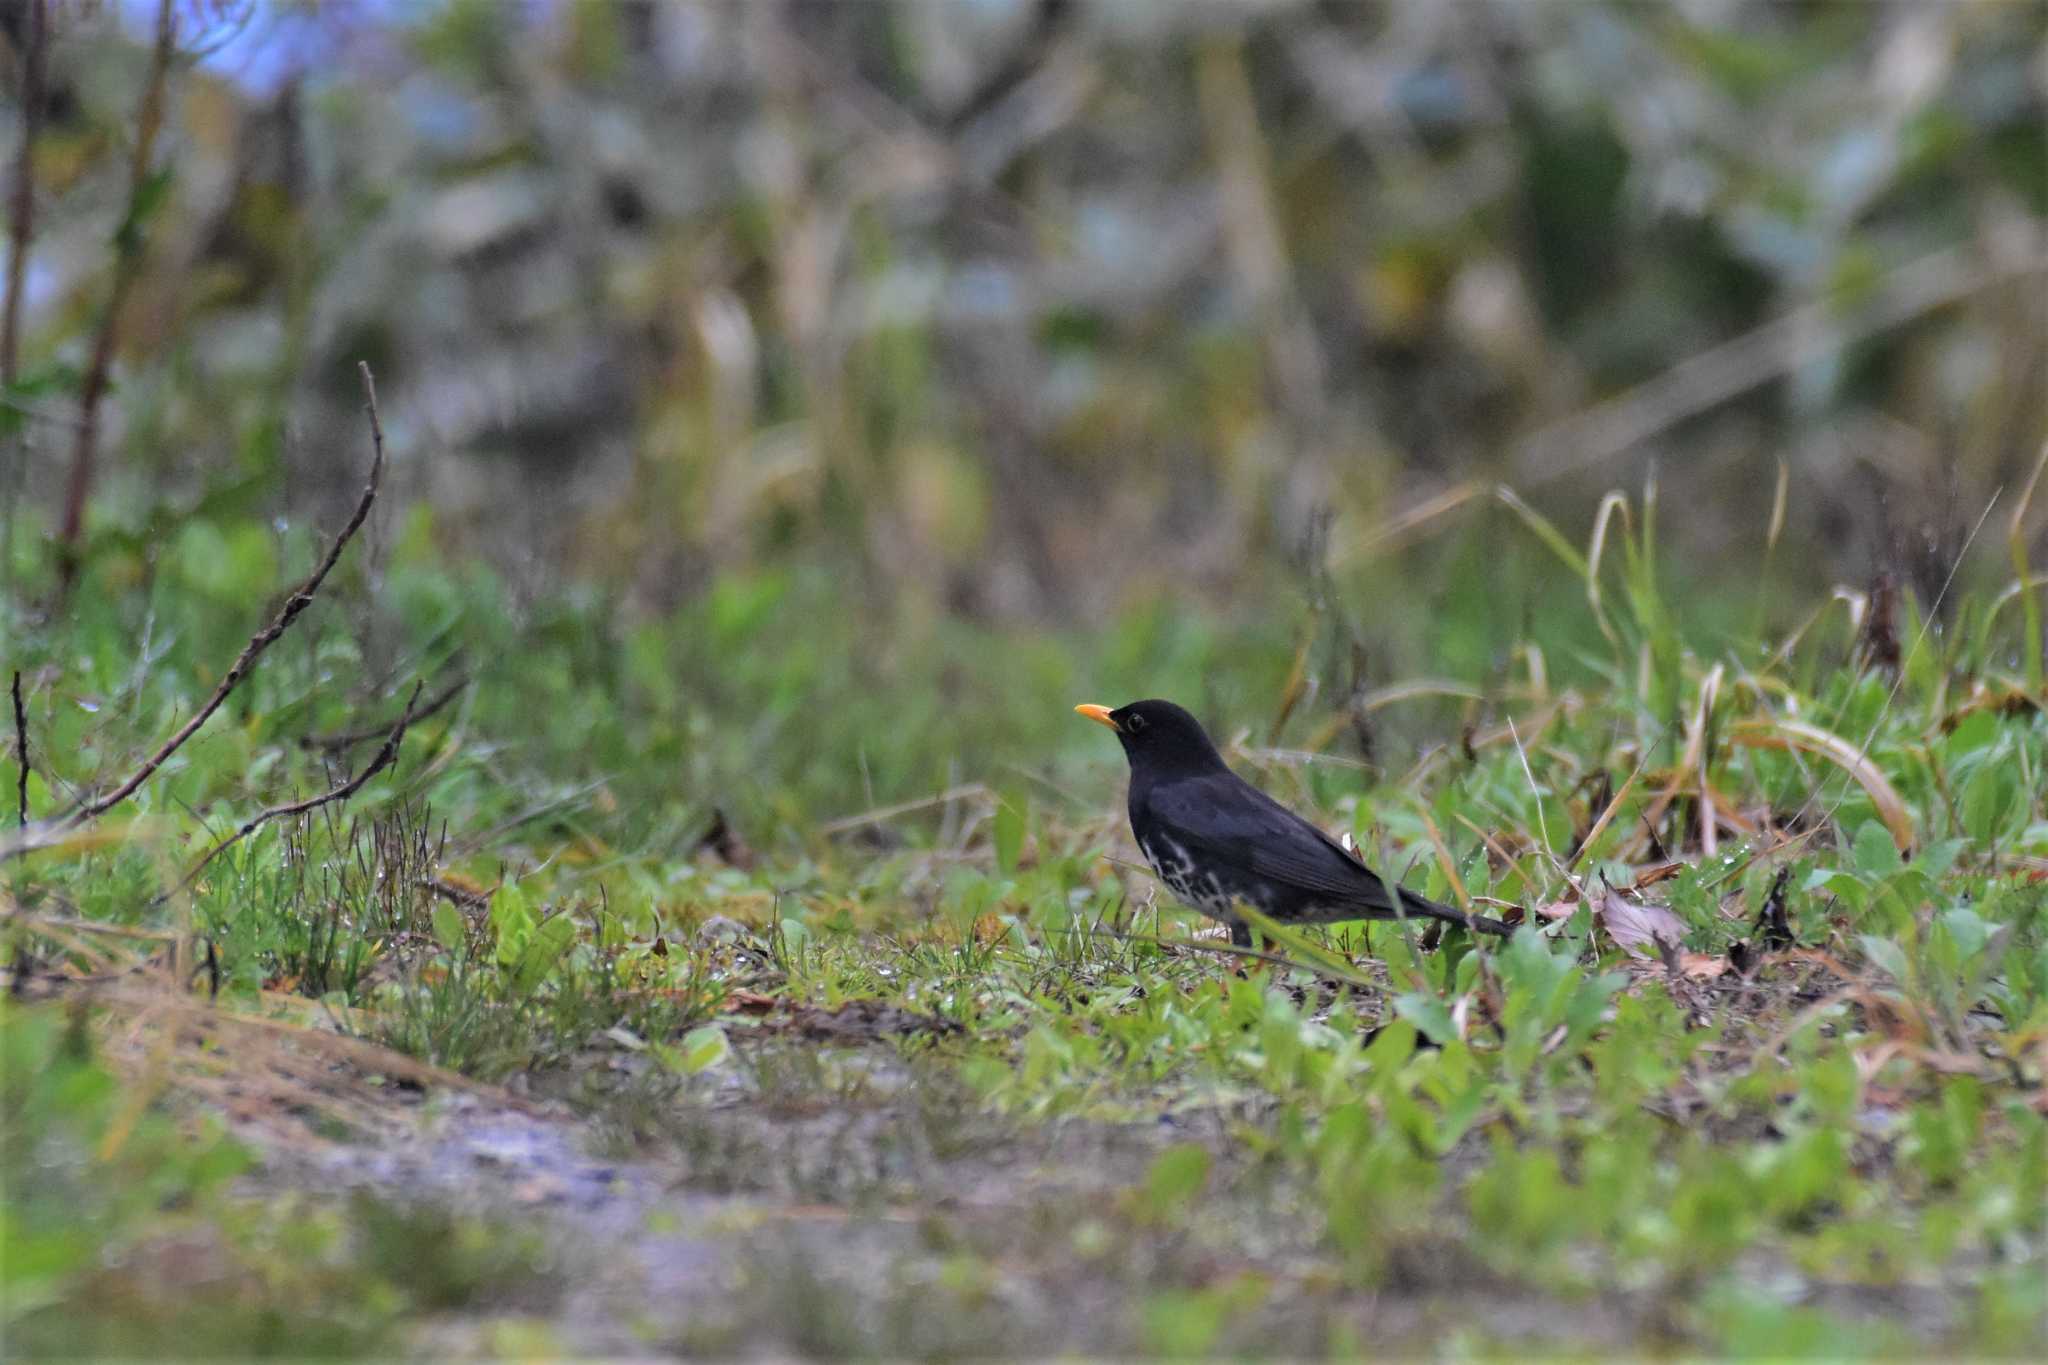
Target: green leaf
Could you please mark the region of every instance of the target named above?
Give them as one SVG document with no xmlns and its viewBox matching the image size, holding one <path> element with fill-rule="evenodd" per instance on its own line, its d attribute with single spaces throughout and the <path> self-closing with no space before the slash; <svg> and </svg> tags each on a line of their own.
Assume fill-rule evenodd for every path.
<svg viewBox="0 0 2048 1365">
<path fill-rule="evenodd" d="M 1941 914 L 1940 922 L 1954 942 L 1962 960 L 1966 962 L 1982 950 L 1997 928 L 1967 907 L 1958 907 Z"/>
<path fill-rule="evenodd" d="M 141 246 L 143 235 L 150 221 L 164 205 L 173 181 L 171 167 L 163 167 L 151 173 L 140 183 L 131 201 L 128 213 L 117 227 L 114 238 L 115 247 L 124 254 L 133 252 Z"/>
<path fill-rule="evenodd" d="M 2019 802 L 2019 786 L 2008 767 L 1994 762 L 1982 765 L 1964 786 L 1959 812 L 1964 831 L 1972 840 L 1988 844 L 1999 837 Z"/>
<path fill-rule="evenodd" d="M 1170 1358 L 1193 1358 L 1210 1354 L 1223 1327 L 1229 1306 L 1221 1294 L 1214 1291 L 1168 1290 L 1154 1295 L 1143 1303 L 1144 1342 L 1150 1353 Z"/>
<path fill-rule="evenodd" d="M 1212 1159 L 1207 1149 L 1197 1144 L 1187 1143 L 1168 1148 L 1152 1163 L 1145 1181 L 1145 1205 L 1154 1217 L 1166 1217 L 1191 1201 L 1206 1186 Z"/>
<path fill-rule="evenodd" d="M 1490 1078 L 1475 1073 L 1462 1089 L 1449 1091 L 1441 1100 L 1441 1117 L 1432 1150 L 1446 1155 L 1465 1134 L 1482 1113 L 1487 1102 L 1493 1097 L 1494 1084 Z M 1454 1044 L 1446 1048 L 1459 1047 L 1463 1046 Z"/>
<path fill-rule="evenodd" d="M 1628 977 L 1623 972 L 1607 973 L 1583 981 L 1573 989 L 1564 1013 L 1564 1021 L 1573 1037 L 1584 1037 L 1597 1026 L 1605 1012 L 1608 1000 L 1628 983 Z"/>
<path fill-rule="evenodd" d="M 1910 980 L 1910 968 L 1903 949 L 1894 941 L 1874 935 L 1862 935 L 1859 940 L 1867 958 L 1903 985 Z"/>
<path fill-rule="evenodd" d="M 513 969 L 511 987 L 515 997 L 522 997 L 533 992 L 571 947 L 575 936 L 575 925 L 567 913 L 551 917 L 532 932 Z"/>
<path fill-rule="evenodd" d="M 1858 872 L 1867 876 L 1880 877 L 1895 871 L 1903 865 L 1897 846 L 1883 824 L 1876 820 L 1868 820 L 1857 830 L 1853 845 L 1853 861 Z"/>
<path fill-rule="evenodd" d="M 1945 739 L 1942 749 L 1951 764 L 1977 750 L 1991 747 L 1997 743 L 2000 733 L 1999 719 L 1992 710 L 1984 709 L 1974 712 L 1962 719 Z"/>
<path fill-rule="evenodd" d="M 716 1024 L 706 1024 L 688 1032 L 674 1049 L 658 1046 L 653 1050 L 673 1069 L 685 1075 L 697 1075 L 728 1060 L 731 1051 L 729 1041 L 722 1027 Z"/>
<path fill-rule="evenodd" d="M 1803 1069 L 1802 1084 L 1805 1097 L 1819 1119 L 1829 1124 L 1843 1125 L 1851 1122 L 1861 1094 L 1861 1081 L 1853 1054 L 1843 1050 L 1817 1058 Z"/>
<path fill-rule="evenodd" d="M 1968 839 L 1949 839 L 1930 842 L 1919 850 L 1913 863 L 1930 881 L 1938 883 L 1948 875 L 1961 855 L 1969 846 Z"/>
<path fill-rule="evenodd" d="M 1456 1029 L 1448 1008 L 1440 997 L 1422 992 L 1408 992 L 1395 999 L 1395 1009 L 1398 1016 L 1414 1025 L 1417 1030 L 1441 1046 L 1456 1038 Z"/>
<path fill-rule="evenodd" d="M 510 967 L 518 961 L 533 930 L 535 917 L 524 892 L 514 884 L 508 883 L 501 886 L 492 894 L 489 907 L 489 918 L 497 937 L 496 960 L 500 966 Z"/>
<path fill-rule="evenodd" d="M 436 904 L 432 914 L 433 931 L 437 942 L 451 954 L 460 954 L 465 940 L 465 924 L 460 914 L 453 905 L 444 901 Z"/>
<path fill-rule="evenodd" d="M 1023 847 L 1026 825 L 1026 812 L 1024 800 L 1019 798 L 999 802 L 995 812 L 993 834 L 997 866 L 1006 875 L 1014 875 Z"/>
<path fill-rule="evenodd" d="M 1396 1076 L 1414 1053 L 1416 1046 L 1417 1027 L 1402 1018 L 1381 1027 L 1365 1049 L 1365 1058 L 1370 1064 L 1376 1077 L 1384 1081 Z"/>
</svg>

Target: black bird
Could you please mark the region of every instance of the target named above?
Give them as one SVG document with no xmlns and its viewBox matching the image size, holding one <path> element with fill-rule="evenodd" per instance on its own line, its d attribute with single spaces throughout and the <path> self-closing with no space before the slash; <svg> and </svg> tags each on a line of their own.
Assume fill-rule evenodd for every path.
<svg viewBox="0 0 2048 1365">
<path fill-rule="evenodd" d="M 1138 846 L 1163 883 L 1184 903 L 1230 926 L 1233 944 L 1250 946 L 1250 929 L 1232 910 L 1243 901 L 1276 921 L 1316 923 L 1360 919 L 1430 918 L 1505 936 L 1513 931 L 1501 921 L 1467 914 L 1388 883 L 1328 836 L 1231 771 L 1195 717 L 1172 701 L 1139 700 L 1115 710 L 1089 703 L 1076 711 L 1115 730 L 1130 763 L 1129 818 Z M 1400 895 L 1400 915 L 1393 909 L 1389 891 Z"/>
</svg>

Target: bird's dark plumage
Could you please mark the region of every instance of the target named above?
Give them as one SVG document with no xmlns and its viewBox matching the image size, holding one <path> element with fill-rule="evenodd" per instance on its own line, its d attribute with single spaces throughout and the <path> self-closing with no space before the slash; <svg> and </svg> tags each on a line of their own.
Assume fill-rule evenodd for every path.
<svg viewBox="0 0 2048 1365">
<path fill-rule="evenodd" d="M 1234 943 L 1249 944 L 1249 930 L 1232 908 L 1241 901 L 1278 921 L 1315 923 L 1356 919 L 1431 918 L 1505 936 L 1512 929 L 1501 921 L 1466 914 L 1389 883 L 1317 828 L 1230 771 L 1199 722 L 1182 707 L 1165 700 L 1142 700 L 1113 710 L 1091 705 L 1075 709 L 1115 730 L 1130 763 L 1129 814 L 1134 836 L 1149 863 L 1175 896 L 1205 914 L 1230 925 Z M 1393 908 L 1392 894 L 1400 896 L 1400 913 Z"/>
</svg>

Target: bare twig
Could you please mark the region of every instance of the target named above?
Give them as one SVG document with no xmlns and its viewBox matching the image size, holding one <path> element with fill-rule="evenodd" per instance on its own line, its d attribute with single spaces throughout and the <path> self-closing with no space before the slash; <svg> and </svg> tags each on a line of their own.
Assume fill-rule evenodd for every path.
<svg viewBox="0 0 2048 1365">
<path fill-rule="evenodd" d="M 214 693 L 189 721 L 159 747 L 126 781 L 104 796 L 82 804 L 64 819 L 67 826 L 75 826 L 96 817 L 127 799 L 212 716 L 268 647 L 281 637 L 309 605 L 346 546 L 364 524 L 379 491 L 385 467 L 384 441 L 372 374 L 366 362 L 358 364 L 373 441 L 373 462 L 365 488 L 354 512 L 307 580 L 287 598 L 277 617 L 252 638 L 222 678 Z"/>
<path fill-rule="evenodd" d="M 371 761 L 353 777 L 313 797 L 268 807 L 246 821 L 232 833 L 218 842 L 199 858 L 171 892 L 159 897 L 160 901 L 192 884 L 216 856 L 272 820 L 305 813 L 323 806 L 348 799 L 374 776 L 395 761 L 407 727 L 416 718 L 415 707 L 423 684 L 417 681 L 407 705 L 387 734 L 385 741 Z"/>
<path fill-rule="evenodd" d="M 22 126 L 9 209 L 9 253 L 4 303 L 0 310 L 0 384 L 11 388 L 18 378 L 20 313 L 27 257 L 33 236 L 34 192 L 34 150 L 43 111 L 47 38 L 47 0 L 27 0 L 21 95 Z"/>
<path fill-rule="evenodd" d="M 34 150 L 46 101 L 44 94 L 47 40 L 47 0 L 29 0 L 25 8 L 21 94 L 22 128 L 9 207 L 9 249 L 4 298 L 0 305 L 0 383 L 10 394 L 19 377 L 19 330 L 27 262 L 33 237 L 34 187 Z M 26 427 L 15 436 L 17 448 L 0 473 L 0 500 L 0 565 L 11 565 L 16 511 L 26 483 Z"/>
<path fill-rule="evenodd" d="M 143 231 L 155 180 L 151 167 L 155 143 L 163 121 L 165 88 L 175 45 L 176 28 L 172 0 L 159 0 L 155 44 L 139 110 L 129 170 L 128 201 L 115 239 L 116 255 L 112 282 L 80 391 L 80 414 L 65 501 L 59 551 L 60 592 L 67 595 L 79 568 L 79 545 L 97 451 L 99 409 L 106 390 L 124 304 L 144 262 Z"/>
<path fill-rule="evenodd" d="M 327 735 L 310 735 L 302 737 L 299 742 L 301 748 L 339 752 L 384 736 L 389 732 L 390 726 L 386 724 Z M 468 687 L 470 679 L 461 676 L 410 714 L 410 724 L 432 717 L 453 702 Z"/>
<path fill-rule="evenodd" d="M 948 132 L 959 133 L 1010 98 L 1047 64 L 1050 53 L 1073 17 L 1073 0 L 1037 0 L 1033 13 L 1003 59 L 985 75 L 939 119 Z"/>
<path fill-rule="evenodd" d="M 17 785 L 18 825 L 24 829 L 28 823 L 28 778 L 30 769 L 26 717 L 21 687 L 21 673 L 17 668 L 12 675 L 12 695 L 18 769 Z"/>
</svg>

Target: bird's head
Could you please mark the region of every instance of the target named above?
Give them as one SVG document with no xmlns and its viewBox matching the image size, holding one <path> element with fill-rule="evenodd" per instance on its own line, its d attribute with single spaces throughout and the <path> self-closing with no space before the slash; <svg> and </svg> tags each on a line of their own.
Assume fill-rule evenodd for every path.
<svg viewBox="0 0 2048 1365">
<path fill-rule="evenodd" d="M 1217 749 L 1196 718 L 1181 706 L 1167 700 L 1147 699 L 1113 709 L 1095 704 L 1077 705 L 1076 712 L 1114 729 L 1134 771 L 1144 770 L 1155 776 L 1216 771 L 1226 767 Z"/>
</svg>

